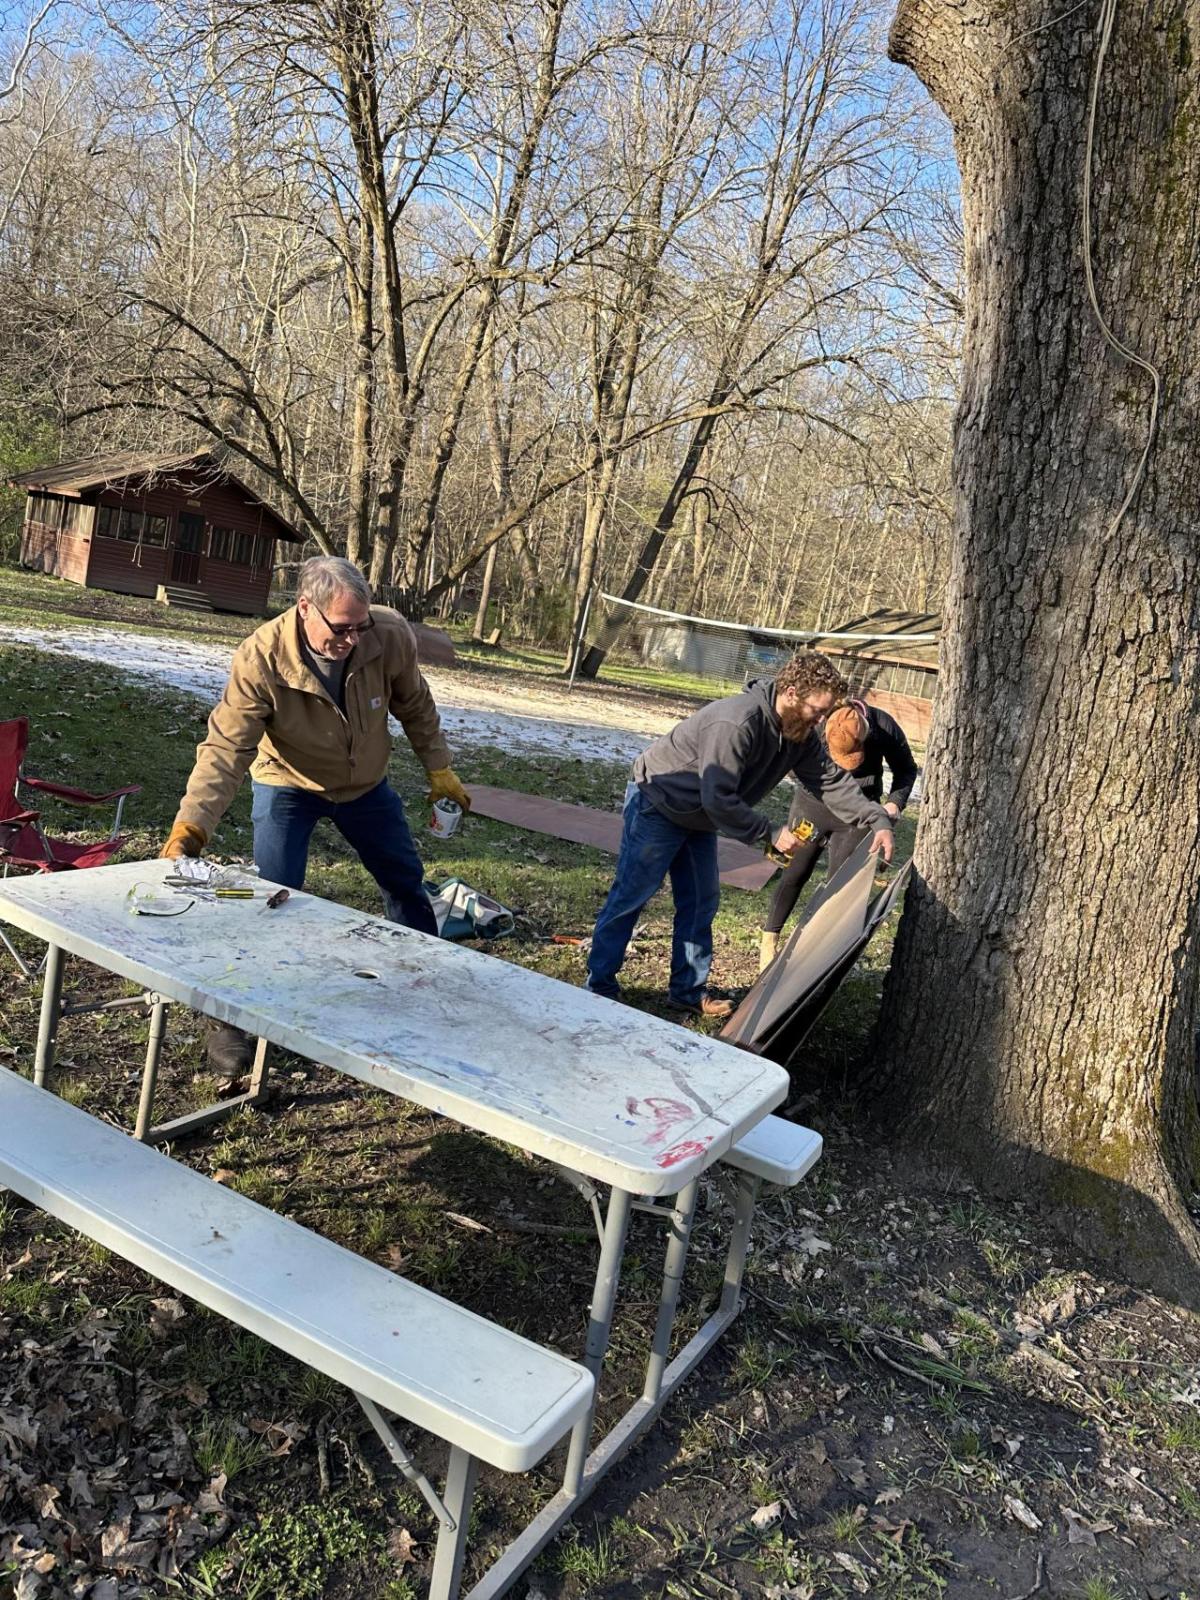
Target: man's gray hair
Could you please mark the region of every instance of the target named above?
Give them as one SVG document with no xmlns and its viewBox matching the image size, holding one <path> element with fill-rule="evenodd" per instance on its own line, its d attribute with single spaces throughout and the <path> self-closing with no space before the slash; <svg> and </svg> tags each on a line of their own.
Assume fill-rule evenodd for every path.
<svg viewBox="0 0 1200 1600">
<path fill-rule="evenodd" d="M 369 583 L 357 567 L 344 558 L 333 556 L 318 556 L 305 561 L 300 569 L 296 598 L 307 597 L 319 610 L 328 606 L 338 594 L 349 594 L 366 605 L 372 604 L 372 593 Z"/>
</svg>

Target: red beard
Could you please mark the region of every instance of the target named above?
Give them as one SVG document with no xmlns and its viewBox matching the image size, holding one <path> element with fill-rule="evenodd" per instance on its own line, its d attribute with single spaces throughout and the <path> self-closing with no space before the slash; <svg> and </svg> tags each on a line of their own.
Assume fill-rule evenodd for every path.
<svg viewBox="0 0 1200 1600">
<path fill-rule="evenodd" d="M 818 724 L 819 718 L 815 718 L 802 709 L 792 710 L 780 709 L 779 713 L 781 729 L 786 739 L 793 742 L 801 742 L 810 735 Z"/>
</svg>

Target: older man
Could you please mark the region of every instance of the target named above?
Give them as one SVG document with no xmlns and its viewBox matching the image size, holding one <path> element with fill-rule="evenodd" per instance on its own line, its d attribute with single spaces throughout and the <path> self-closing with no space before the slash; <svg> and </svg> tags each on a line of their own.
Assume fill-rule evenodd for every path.
<svg viewBox="0 0 1200 1600">
<path fill-rule="evenodd" d="M 677 1011 L 721 1018 L 731 1012 L 730 1002 L 706 994 L 713 953 L 712 926 L 719 903 L 718 832 L 763 848 L 774 859 L 786 863 L 802 839 L 788 827 L 774 831 L 768 818 L 753 808 L 790 772 L 837 817 L 872 831 L 872 848 L 892 859 L 891 819 L 881 806 L 868 801 L 850 776 L 830 761 L 816 730 L 847 693 L 847 685 L 826 656 L 807 650 L 792 657 L 773 679 L 758 680 L 741 694 L 710 703 L 658 739 L 635 762 L 625 798 L 623 831 L 615 881 L 595 925 L 588 962 L 588 988 L 601 995 L 619 997 L 617 976 L 639 914 L 669 874 L 675 906 L 668 1004 Z"/>
<path fill-rule="evenodd" d="M 470 798 L 452 769 L 435 702 L 418 667 L 416 642 L 410 625 L 394 611 L 373 605 L 370 586 L 355 566 L 339 557 L 316 557 L 301 567 L 296 606 L 260 627 L 238 647 L 223 697 L 213 712 L 163 853 L 167 857 L 200 855 L 249 771 L 253 784 L 253 848 L 255 864 L 265 879 L 299 889 L 304 884 L 311 836 L 319 820 L 329 819 L 352 847 L 381 888 L 388 917 L 434 935 L 437 923 L 423 885 L 424 874 L 399 797 L 385 778 L 391 749 L 387 715 L 394 715 L 428 773 L 431 799 L 448 798 L 469 810 Z M 216 1051 L 225 1070 L 241 1065 L 241 1052 Z"/>
</svg>

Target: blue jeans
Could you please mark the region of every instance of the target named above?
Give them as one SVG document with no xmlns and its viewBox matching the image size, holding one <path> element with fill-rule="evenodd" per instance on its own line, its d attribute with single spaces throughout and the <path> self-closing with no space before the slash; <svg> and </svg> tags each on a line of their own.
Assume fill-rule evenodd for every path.
<svg viewBox="0 0 1200 1600">
<path fill-rule="evenodd" d="M 436 918 L 423 886 L 424 872 L 406 821 L 401 800 L 385 779 L 355 800 L 337 803 L 314 791 L 253 783 L 253 850 L 255 863 L 264 878 L 297 889 L 304 886 L 311 835 L 318 821 L 327 817 L 352 847 L 383 893 L 387 917 L 425 933 L 437 934 Z"/>
<path fill-rule="evenodd" d="M 623 811 L 623 829 L 615 880 L 595 925 L 588 962 L 588 989 L 600 995 L 616 998 L 621 993 L 616 978 L 640 913 L 669 875 L 675 906 L 669 998 L 686 1005 L 698 1004 L 704 993 L 713 958 L 712 925 L 721 899 L 716 834 L 688 829 L 667 820 L 644 798 L 636 784 L 628 784 Z"/>
</svg>

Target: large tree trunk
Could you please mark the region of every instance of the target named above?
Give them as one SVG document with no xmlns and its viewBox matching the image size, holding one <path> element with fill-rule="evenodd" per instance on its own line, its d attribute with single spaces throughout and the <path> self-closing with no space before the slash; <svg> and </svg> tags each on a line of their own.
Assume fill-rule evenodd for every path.
<svg viewBox="0 0 1200 1600">
<path fill-rule="evenodd" d="M 931 744 L 917 870 L 887 987 L 877 1042 L 882 1109 L 913 1139 L 992 1189 L 1040 1198 L 1081 1246 L 1133 1280 L 1197 1303 L 1197 1238 L 1180 1195 L 1197 1177 L 1200 1140 L 1194 1086 L 1198 970 L 1200 751 L 1196 511 L 1200 477 L 1195 431 L 1200 389 L 1200 327 L 1192 303 L 1197 279 L 1200 149 L 1193 132 L 1200 65 L 1200 14 L 1194 0 L 1135 0 L 1122 8 L 1100 81 L 1092 174 L 1094 267 L 1097 298 L 1116 335 L 1153 362 L 1165 379 L 1157 435 L 1131 508 L 1115 522 L 1147 441 L 1152 384 L 1105 343 L 1087 296 L 1082 241 L 1089 84 L 1098 49 L 1093 13 L 1029 4 L 902 0 L 890 40 L 893 56 L 915 69 L 954 124 L 963 183 L 969 298 L 963 388 L 956 430 L 954 551 L 943 638 L 939 711 Z"/>
</svg>

